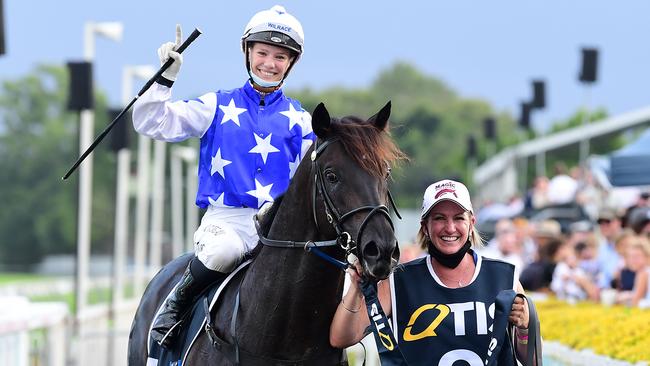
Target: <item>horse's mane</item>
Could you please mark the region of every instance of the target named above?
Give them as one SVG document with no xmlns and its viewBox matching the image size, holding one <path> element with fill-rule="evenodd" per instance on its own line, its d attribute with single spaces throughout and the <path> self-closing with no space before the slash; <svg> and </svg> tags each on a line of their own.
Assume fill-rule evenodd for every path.
<svg viewBox="0 0 650 366">
<path fill-rule="evenodd" d="M 388 130 L 388 126 L 383 130 L 379 130 L 370 122 L 355 116 L 347 116 L 340 119 L 336 118 L 332 118 L 332 122 L 330 128 L 342 143 L 347 153 L 360 167 L 373 176 L 382 177 L 387 177 L 390 166 L 400 160 L 407 160 L 406 156 L 394 142 Z"/>
</svg>

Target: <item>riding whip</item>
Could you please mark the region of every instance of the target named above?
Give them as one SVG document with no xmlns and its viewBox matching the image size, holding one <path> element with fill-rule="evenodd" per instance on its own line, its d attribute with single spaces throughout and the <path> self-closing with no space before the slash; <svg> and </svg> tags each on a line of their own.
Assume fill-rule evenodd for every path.
<svg viewBox="0 0 650 366">
<path fill-rule="evenodd" d="M 128 104 L 113 120 L 95 139 L 92 143 L 81 155 L 62 178 L 65 181 L 78 167 L 84 159 L 88 156 L 110 131 L 121 117 L 126 113 L 139 97 L 146 92 L 161 75 L 164 71 L 170 67 L 174 60 L 170 57 L 146 83 L 133 99 Z M 195 28 L 188 38 L 180 45 L 176 52 L 181 53 L 202 33 L 198 28 Z"/>
</svg>

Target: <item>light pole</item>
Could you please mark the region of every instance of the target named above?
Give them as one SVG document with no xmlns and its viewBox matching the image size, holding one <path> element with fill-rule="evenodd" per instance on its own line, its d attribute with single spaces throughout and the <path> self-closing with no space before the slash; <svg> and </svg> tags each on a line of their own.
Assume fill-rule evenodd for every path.
<svg viewBox="0 0 650 366">
<path fill-rule="evenodd" d="M 114 306 L 116 306 L 123 297 L 125 266 L 126 268 L 126 252 L 128 233 L 129 212 L 128 208 L 129 196 L 128 190 L 131 155 L 129 149 L 121 149 L 118 153 L 118 169 L 115 230 L 115 262 L 113 296 Z M 128 65 L 123 67 L 122 88 L 122 104 L 126 106 L 130 102 L 133 97 L 133 79 L 137 79 L 148 80 L 155 74 L 156 70 L 152 65 L 144 65 L 134 66 Z M 126 123 L 125 120 L 120 123 Z M 130 129 L 130 126 L 125 126 Z"/>
<path fill-rule="evenodd" d="M 586 85 L 585 92 L 584 112 L 582 122 L 582 126 L 585 126 L 589 121 L 590 115 L 589 117 L 590 86 L 594 84 L 597 80 L 598 58 L 598 48 L 582 48 L 581 52 L 582 54 L 582 66 L 579 75 L 579 81 Z M 579 147 L 579 157 L 580 165 L 584 166 L 588 157 L 590 148 L 590 140 L 586 138 L 581 141 Z"/>
<path fill-rule="evenodd" d="M 92 200 L 92 155 L 90 155 L 84 165 L 80 167 L 78 202 L 77 252 L 77 265 L 76 282 L 77 286 L 76 307 L 76 319 L 78 327 L 83 317 L 87 301 L 91 229 L 90 231 Z M 118 42 L 121 40 L 123 28 L 120 22 L 106 22 L 102 23 L 86 22 L 84 29 L 84 61 L 92 63 L 95 53 L 95 46 L 94 42 L 96 34 Z M 79 146 L 81 155 L 92 144 L 94 129 L 94 111 L 90 109 L 85 109 L 80 111 Z M 83 349 L 79 354 L 79 360 L 84 361 Z M 79 334 L 81 334 L 81 328 L 78 328 Z"/>
<path fill-rule="evenodd" d="M 533 91 L 533 97 L 530 103 L 532 110 L 544 109 L 546 107 L 545 86 L 545 80 L 538 79 L 532 81 Z M 535 158 L 536 168 L 536 176 L 546 176 L 546 164 L 545 151 L 540 151 L 542 152 L 537 153 Z"/>
<path fill-rule="evenodd" d="M 117 331 L 123 327 L 127 329 L 129 325 L 125 325 L 120 312 L 122 301 L 124 297 L 124 284 L 127 255 L 126 251 L 128 238 L 129 206 L 129 191 L 131 156 L 131 152 L 126 141 L 123 141 L 113 148 L 119 149 L 117 153 L 117 176 L 116 199 L 115 230 L 115 235 L 113 257 L 113 279 L 111 303 L 109 314 L 111 329 L 108 340 L 107 365 L 113 365 L 115 360 L 127 358 L 126 350 L 116 346 L 117 342 Z M 126 107 L 132 98 L 133 90 L 133 78 L 148 80 L 155 74 L 156 70 L 151 66 L 145 65 L 143 66 L 124 66 L 122 81 L 122 104 Z M 123 126 L 112 133 L 131 130 L 132 126 Z M 130 122 L 128 115 L 124 115 L 119 123 L 126 124 Z M 125 135 L 123 140 L 128 140 Z"/>
<path fill-rule="evenodd" d="M 137 174 L 136 222 L 135 233 L 134 264 L 134 293 L 136 297 L 143 293 L 144 287 L 144 278 L 147 243 L 147 238 L 149 226 L 150 180 L 151 158 L 151 139 L 139 133 L 138 139 Z M 152 70 L 143 70 L 141 69 L 137 72 L 148 72 Z"/>
<path fill-rule="evenodd" d="M 92 193 L 92 154 L 86 163 L 80 167 L 78 206 L 77 251 L 78 260 L 77 277 L 77 291 L 76 306 L 77 316 L 85 308 L 88 286 L 88 266 L 90 250 Z M 94 42 L 95 33 L 116 41 L 120 41 L 122 33 L 122 24 L 116 22 L 100 23 L 86 22 L 84 32 L 84 58 L 88 63 L 93 61 L 95 51 Z M 80 130 L 79 143 L 80 153 L 83 153 L 92 142 L 94 129 L 94 112 L 91 108 L 80 111 Z"/>
<path fill-rule="evenodd" d="M 187 250 L 192 242 L 192 236 L 197 227 L 198 217 L 198 210 L 194 204 L 194 200 L 196 192 L 196 183 L 192 180 L 196 175 L 193 168 L 196 168 L 197 150 L 195 147 L 178 146 L 173 146 L 170 154 L 171 198 L 172 240 L 172 257 L 177 257 Z M 185 196 L 183 189 L 183 163 L 186 163 L 186 167 Z M 183 228 L 183 212 L 186 211 L 186 222 L 185 231 Z M 186 203 L 185 208 L 183 206 L 184 198 Z"/>
<path fill-rule="evenodd" d="M 148 278 L 152 278 L 162 265 L 162 250 L 164 207 L 165 170 L 166 162 L 166 142 L 158 140 L 154 142 L 154 153 L 152 171 L 153 184 L 152 189 L 151 237 L 149 259 L 149 269 Z"/>
</svg>

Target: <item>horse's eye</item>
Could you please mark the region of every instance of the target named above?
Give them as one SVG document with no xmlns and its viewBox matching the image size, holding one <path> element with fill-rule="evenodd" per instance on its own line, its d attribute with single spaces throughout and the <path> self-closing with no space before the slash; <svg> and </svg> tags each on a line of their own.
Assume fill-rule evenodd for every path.
<svg viewBox="0 0 650 366">
<path fill-rule="evenodd" d="M 326 170 L 325 172 L 325 176 L 329 183 L 334 183 L 338 182 L 338 178 L 336 174 L 330 170 Z"/>
</svg>

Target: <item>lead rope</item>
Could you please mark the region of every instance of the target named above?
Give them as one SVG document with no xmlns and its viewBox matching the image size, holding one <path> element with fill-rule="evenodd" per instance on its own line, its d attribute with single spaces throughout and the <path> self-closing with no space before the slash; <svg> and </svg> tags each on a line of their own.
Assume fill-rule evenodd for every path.
<svg viewBox="0 0 650 366">
<path fill-rule="evenodd" d="M 373 332 L 382 366 L 408 366 L 407 362 L 399 348 L 384 312 L 378 299 L 377 292 L 377 283 L 369 281 L 361 281 L 361 288 L 365 298 L 365 303 L 367 308 L 367 312 Z"/>
</svg>

